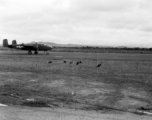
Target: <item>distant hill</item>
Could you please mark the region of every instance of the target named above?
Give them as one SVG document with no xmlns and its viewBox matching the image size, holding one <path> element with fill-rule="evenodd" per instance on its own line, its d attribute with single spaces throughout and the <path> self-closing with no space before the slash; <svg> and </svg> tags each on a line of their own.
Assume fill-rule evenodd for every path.
<svg viewBox="0 0 152 120">
<path fill-rule="evenodd" d="M 66 47 L 81 47 L 85 45 L 70 44 L 59 44 L 51 42 L 44 42 L 40 41 L 38 42 L 37 43 L 40 44 L 44 44 L 53 46 Z M 35 42 L 34 41 L 29 44 L 36 43 L 36 42 Z"/>
</svg>

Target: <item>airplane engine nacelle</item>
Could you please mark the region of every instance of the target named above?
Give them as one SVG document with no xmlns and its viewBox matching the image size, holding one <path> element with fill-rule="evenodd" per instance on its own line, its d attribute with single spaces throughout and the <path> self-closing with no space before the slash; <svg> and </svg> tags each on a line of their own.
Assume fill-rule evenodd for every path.
<svg viewBox="0 0 152 120">
<path fill-rule="evenodd" d="M 7 39 L 3 39 L 3 47 L 8 47 L 8 40 Z"/>
</svg>

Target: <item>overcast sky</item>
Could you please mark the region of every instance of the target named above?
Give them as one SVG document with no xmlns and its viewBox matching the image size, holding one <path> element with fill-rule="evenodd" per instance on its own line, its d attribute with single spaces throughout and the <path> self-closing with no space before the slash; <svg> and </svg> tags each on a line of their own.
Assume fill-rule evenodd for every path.
<svg viewBox="0 0 152 120">
<path fill-rule="evenodd" d="M 68 44 L 66 43 L 82 44 L 93 45 L 128 46 L 152 47 L 152 0 L 0 0 L 0 39 L 2 40 L 6 38 L 11 43 L 12 40 L 15 39 L 20 43 L 25 43 L 33 41 L 43 41 Z"/>
</svg>

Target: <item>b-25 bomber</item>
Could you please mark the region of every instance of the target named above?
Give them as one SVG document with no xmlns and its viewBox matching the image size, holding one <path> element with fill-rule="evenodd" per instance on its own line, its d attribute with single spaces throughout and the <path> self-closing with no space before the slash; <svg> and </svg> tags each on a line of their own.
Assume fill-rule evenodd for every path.
<svg viewBox="0 0 152 120">
<path fill-rule="evenodd" d="M 8 40 L 7 39 L 3 39 L 3 47 L 7 47 L 13 49 L 17 49 L 24 50 L 28 51 L 28 54 L 31 55 L 33 50 L 34 52 L 34 54 L 38 54 L 38 51 L 43 51 L 47 53 L 45 54 L 49 54 L 48 50 L 49 51 L 52 50 L 53 47 L 49 45 L 35 43 L 27 44 L 21 43 L 23 44 L 17 44 L 16 40 L 13 40 L 11 45 L 8 44 Z"/>
</svg>

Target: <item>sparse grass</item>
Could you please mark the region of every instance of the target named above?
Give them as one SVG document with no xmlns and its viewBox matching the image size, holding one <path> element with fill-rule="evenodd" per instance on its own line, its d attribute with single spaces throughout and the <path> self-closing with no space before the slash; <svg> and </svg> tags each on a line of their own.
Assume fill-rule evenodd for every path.
<svg viewBox="0 0 152 120">
<path fill-rule="evenodd" d="M 1 103 L 17 105 L 38 106 L 46 106 L 49 104 L 60 107 L 66 107 L 83 109 L 98 110 L 112 109 L 113 110 L 124 110 L 135 109 L 139 107 L 152 106 L 152 99 L 151 101 L 152 94 L 151 89 L 152 91 L 152 74 L 151 76 L 152 68 L 152 55 L 143 55 L 120 54 L 79 53 L 62 53 L 58 52 L 52 53 L 48 56 L 41 53 L 38 55 L 27 55 L 23 52 L 18 52 L 13 52 L 1 53 L 0 58 L 0 101 Z M 96 65 L 102 61 L 102 65 L 101 68 L 96 68 Z M 79 65 L 75 65 L 78 60 L 82 60 L 83 63 Z M 34 99 L 34 102 L 28 102 L 27 99 Z M 47 64 L 50 60 L 54 61 L 50 64 Z M 67 64 L 63 63 L 63 59 L 67 61 Z M 70 61 L 73 61 L 73 64 L 69 64 Z M 133 104 L 129 101 L 133 101 L 136 103 Z M 137 97 L 135 93 L 139 93 Z"/>
</svg>

